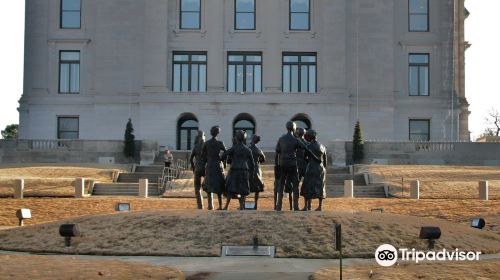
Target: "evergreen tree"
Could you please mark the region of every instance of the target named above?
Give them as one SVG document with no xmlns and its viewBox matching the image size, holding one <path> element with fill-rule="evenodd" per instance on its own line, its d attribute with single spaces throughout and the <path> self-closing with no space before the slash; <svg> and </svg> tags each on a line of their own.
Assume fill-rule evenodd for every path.
<svg viewBox="0 0 500 280">
<path fill-rule="evenodd" d="M 17 124 L 10 124 L 12 125 L 7 125 L 4 130 L 1 131 L 1 134 L 4 139 L 8 139 L 13 140 L 11 139 L 16 139 L 18 135 L 19 125 Z"/>
<path fill-rule="evenodd" d="M 353 140 L 353 160 L 354 164 L 361 163 L 364 157 L 364 144 L 361 126 L 359 120 L 356 123 L 354 131 Z"/>
<path fill-rule="evenodd" d="M 135 154 L 135 137 L 133 133 L 134 131 L 131 119 L 129 117 L 127 124 L 126 123 L 126 128 L 124 136 L 124 155 L 128 158 L 133 158 Z"/>
</svg>

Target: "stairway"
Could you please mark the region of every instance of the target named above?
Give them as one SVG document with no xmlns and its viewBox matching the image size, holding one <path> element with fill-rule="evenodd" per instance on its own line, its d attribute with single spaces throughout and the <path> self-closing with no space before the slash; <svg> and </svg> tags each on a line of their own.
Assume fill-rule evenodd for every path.
<svg viewBox="0 0 500 280">
<path fill-rule="evenodd" d="M 349 174 L 349 169 L 346 167 L 339 168 L 335 167 L 328 167 L 327 172 L 326 181 L 326 185 L 327 197 L 344 197 L 344 180 L 354 180 L 354 197 L 359 198 L 385 198 L 385 192 L 383 184 L 371 184 L 367 185 L 364 178 L 364 174 L 355 174 L 353 175 Z"/>
<path fill-rule="evenodd" d="M 93 188 L 92 195 L 113 196 L 139 196 L 139 179 L 148 179 L 148 196 L 159 196 L 158 187 L 158 180 L 162 175 L 163 169 L 163 165 L 152 165 L 148 166 L 137 166 L 134 173 L 120 173 L 116 183 L 96 183 Z"/>
</svg>

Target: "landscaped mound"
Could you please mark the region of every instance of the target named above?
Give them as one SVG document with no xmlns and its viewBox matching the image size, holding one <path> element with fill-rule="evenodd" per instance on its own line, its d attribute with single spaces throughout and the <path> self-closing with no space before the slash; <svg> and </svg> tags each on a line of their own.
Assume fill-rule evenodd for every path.
<svg viewBox="0 0 500 280">
<path fill-rule="evenodd" d="M 118 280 L 127 279 L 160 279 L 164 280 L 185 279 L 183 273 L 175 269 L 162 266 L 155 266 L 146 264 L 129 262 L 112 260 L 90 260 L 78 259 L 74 257 L 32 256 L 0 255 L 0 279 L 80 279 L 84 280 L 91 279 L 114 279 Z"/>
<path fill-rule="evenodd" d="M 176 210 L 172 211 L 138 212 L 122 214 L 83 217 L 65 221 L 0 231 L 0 249 L 7 250 L 77 254 L 144 255 L 193 256 L 219 256 L 222 245 L 251 245 L 254 236 L 258 237 L 260 244 L 277 246 L 277 257 L 329 258 L 338 256 L 334 248 L 334 223 L 341 223 L 343 227 L 343 240 L 345 257 L 372 257 L 376 248 L 381 244 L 388 243 L 398 248 L 407 248 L 426 249 L 426 242 L 418 239 L 420 226 L 440 226 L 442 235 L 435 248 L 440 248 L 480 251 L 484 253 L 500 253 L 500 235 L 473 229 L 441 220 L 389 214 L 373 213 L 337 213 L 325 212 L 321 213 L 267 212 L 216 212 Z M 58 236 L 58 227 L 63 223 L 78 223 L 82 237 L 73 238 L 72 247 L 66 248 L 62 237 Z"/>
<path fill-rule="evenodd" d="M 13 196 L 15 183 L 15 179 L 24 179 L 25 183 L 25 187 L 24 196 L 41 197 L 45 196 L 54 197 L 65 197 L 74 195 L 74 186 L 72 185 L 76 178 L 86 178 L 86 180 L 92 180 L 102 182 L 111 182 L 113 178 L 120 171 L 117 169 L 105 169 L 85 167 L 73 167 L 51 166 L 41 166 L 37 167 L 2 168 L 0 168 L 0 197 L 4 197 Z"/>
</svg>

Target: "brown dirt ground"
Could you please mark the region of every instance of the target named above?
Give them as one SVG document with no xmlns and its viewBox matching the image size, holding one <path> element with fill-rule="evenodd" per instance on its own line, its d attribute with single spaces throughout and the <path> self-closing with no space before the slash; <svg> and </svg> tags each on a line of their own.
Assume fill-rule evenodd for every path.
<svg viewBox="0 0 500 280">
<path fill-rule="evenodd" d="M 398 248 L 407 248 L 426 249 L 427 243 L 417 238 L 421 226 L 440 226 L 443 235 L 436 245 L 437 250 L 442 248 L 481 251 L 486 254 L 500 252 L 500 234 L 475 230 L 468 227 L 441 220 L 390 214 L 371 213 L 319 212 L 308 213 L 302 212 L 247 212 L 163 210 L 83 217 L 51 223 L 4 230 L 0 231 L 0 249 L 36 252 L 48 252 L 72 254 L 150 255 L 189 256 L 218 256 L 222 245 L 251 245 L 253 236 L 258 236 L 262 245 L 276 245 L 278 257 L 326 258 L 338 257 L 334 248 L 334 223 L 343 224 L 344 240 L 344 254 L 348 257 L 372 257 L 375 250 L 380 244 L 389 243 Z M 79 225 L 82 236 L 73 239 L 71 248 L 64 247 L 63 237 L 58 236 L 58 228 L 61 223 L 75 223 Z"/>
<path fill-rule="evenodd" d="M 463 262 L 427 263 L 413 264 L 405 263 L 387 268 L 379 266 L 375 262 L 372 266 L 366 265 L 351 265 L 343 267 L 343 275 L 344 279 L 371 279 L 375 280 L 380 279 L 393 279 L 397 280 L 418 279 L 440 279 L 467 280 L 471 279 L 492 280 L 499 279 L 498 275 L 500 272 L 500 260 L 485 260 L 476 262 Z M 333 267 L 318 271 L 313 276 L 313 280 L 324 280 L 339 279 L 339 267 Z M 370 271 L 374 274 L 370 278 Z"/>
<path fill-rule="evenodd" d="M 84 280 L 91 279 L 114 279 L 118 280 L 127 279 L 172 279 L 185 279 L 184 274 L 176 269 L 160 266 L 156 266 L 122 261 L 108 260 L 85 260 L 72 257 L 34 256 L 0 255 L 0 279 L 36 279 L 40 280 L 67 279 L 80 279 Z"/>
<path fill-rule="evenodd" d="M 19 223 L 15 215 L 16 209 L 27 208 L 31 209 L 33 219 L 24 221 L 26 225 L 37 224 L 90 215 L 115 213 L 115 205 L 119 202 L 130 202 L 133 211 L 176 209 L 196 209 L 196 203 L 194 198 L 152 198 L 144 199 L 133 197 L 94 197 L 85 199 L 65 198 L 52 198 L 0 199 L 0 226 L 14 226 Z M 468 199 L 464 200 L 452 199 L 424 199 L 420 200 L 404 199 L 346 199 L 337 198 L 324 200 L 324 211 L 364 212 L 368 212 L 376 208 L 383 208 L 384 213 L 389 213 L 442 219 L 461 224 L 468 225 L 472 217 L 481 217 L 485 218 L 487 225 L 486 229 L 500 234 L 500 200 L 483 201 Z M 273 198 L 259 199 L 259 209 L 266 210 L 273 210 Z M 235 200 L 231 202 L 230 209 L 236 210 L 238 202 Z M 313 208 L 317 202 L 313 201 Z"/>
<path fill-rule="evenodd" d="M 420 180 L 421 188 L 421 198 L 478 198 L 478 181 L 485 180 L 489 180 L 489 191 L 490 199 L 500 199 L 500 167 L 476 166 L 421 165 L 361 165 L 356 167 L 360 173 L 368 172 L 371 176 L 371 180 L 375 182 L 383 182 L 388 183 L 391 189 L 391 193 L 398 196 L 409 197 L 410 180 Z M 403 177 L 403 194 L 401 194 L 402 179 Z"/>
<path fill-rule="evenodd" d="M 25 179 L 25 191 L 24 195 L 28 197 L 33 196 L 39 197 L 43 196 L 52 197 L 65 197 L 74 195 L 74 188 L 73 183 L 76 178 L 86 178 L 87 181 L 92 180 L 102 182 L 111 182 L 113 177 L 121 170 L 117 169 L 110 169 L 83 167 L 51 166 L 38 166 L 34 167 L 0 168 L 0 197 L 4 197 L 13 196 L 14 192 L 13 188 L 15 184 L 16 179 Z"/>
</svg>

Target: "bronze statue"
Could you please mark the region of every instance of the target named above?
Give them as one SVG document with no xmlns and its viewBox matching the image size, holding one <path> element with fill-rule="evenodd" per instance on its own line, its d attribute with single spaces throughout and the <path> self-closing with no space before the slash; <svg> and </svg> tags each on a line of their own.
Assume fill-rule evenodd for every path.
<svg viewBox="0 0 500 280">
<path fill-rule="evenodd" d="M 225 207 L 226 211 L 233 197 L 239 197 L 240 211 L 245 209 L 245 197 L 250 194 L 250 181 L 251 175 L 254 171 L 254 160 L 252 156 L 252 151 L 244 144 L 246 139 L 246 132 L 239 130 L 236 133 L 237 144 L 232 147 L 223 153 L 222 160 L 226 160 L 229 156 L 231 159 L 231 166 L 229 174 L 227 178 L 227 202 Z"/>
<path fill-rule="evenodd" d="M 297 164 L 298 168 L 299 184 L 303 180 L 306 170 L 307 164 L 305 150 L 301 150 L 303 149 L 297 151 Z M 304 128 L 297 128 L 296 131 L 295 136 L 307 146 L 307 142 L 304 138 L 306 131 Z M 305 207 L 301 210 L 305 210 L 306 206 Z M 291 200 L 290 196 L 288 200 Z M 290 205 L 291 207 L 291 203 L 290 201 Z"/>
<path fill-rule="evenodd" d="M 206 161 L 205 170 L 205 180 L 204 189 L 208 196 L 208 209 L 213 211 L 213 199 L 212 195 L 213 193 L 217 194 L 219 206 L 217 210 L 222 210 L 222 196 L 225 191 L 224 167 L 221 158 L 221 152 L 225 152 L 226 150 L 223 142 L 218 140 L 217 138 L 221 130 L 219 126 L 215 126 L 211 128 L 212 138 L 204 143 L 202 150 L 202 157 L 205 163 Z"/>
<path fill-rule="evenodd" d="M 260 141 L 261 137 L 257 135 L 253 135 L 251 144 L 250 149 L 252 153 L 254 164 L 254 171 L 251 176 L 250 183 L 250 192 L 255 194 L 255 201 L 254 210 L 257 210 L 258 206 L 258 201 L 260 192 L 263 192 L 265 187 L 264 182 L 262 176 L 262 171 L 260 165 L 265 162 L 266 159 L 263 151 L 256 146 Z"/>
<path fill-rule="evenodd" d="M 205 163 L 201 155 L 203 146 L 205 142 L 205 135 L 203 131 L 198 131 L 198 134 L 196 138 L 195 143 L 190 156 L 190 160 L 191 168 L 193 172 L 194 176 L 194 183 L 195 193 L 197 204 L 198 209 L 203 209 L 203 198 L 201 190 L 202 190 L 202 183 L 203 185 L 202 179 L 205 175 Z"/>
<path fill-rule="evenodd" d="M 287 122 L 286 127 L 288 132 L 279 139 L 276 148 L 276 164 L 279 165 L 280 175 L 279 186 L 277 196 L 277 201 L 275 206 L 275 210 L 280 211 L 282 210 L 283 193 L 286 185 L 290 183 L 293 200 L 293 210 L 298 211 L 299 209 L 299 181 L 297 163 L 297 152 L 300 148 L 306 150 L 307 148 L 304 143 L 295 137 L 294 133 L 297 125 L 293 122 Z M 310 155 L 314 158 L 314 154 Z"/>
<path fill-rule="evenodd" d="M 327 160 L 327 154 L 326 149 L 322 144 L 317 141 L 317 134 L 313 129 L 306 132 L 306 139 L 310 142 L 306 151 L 306 156 L 308 159 L 308 163 L 302 186 L 301 193 L 305 200 L 306 201 L 305 210 L 311 210 L 311 203 L 312 199 L 319 199 L 319 205 L 316 211 L 322 211 L 322 203 L 326 196 L 325 183 Z M 318 161 L 314 158 L 321 159 Z"/>
</svg>

